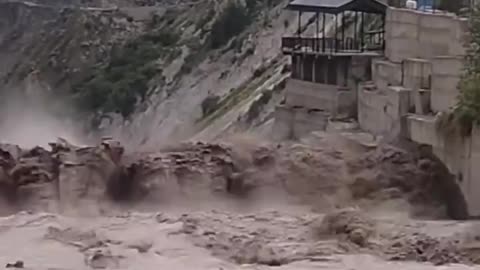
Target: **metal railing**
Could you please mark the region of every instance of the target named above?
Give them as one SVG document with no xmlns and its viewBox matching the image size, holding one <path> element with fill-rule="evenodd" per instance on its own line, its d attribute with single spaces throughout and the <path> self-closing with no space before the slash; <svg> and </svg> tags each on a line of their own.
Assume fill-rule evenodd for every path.
<svg viewBox="0 0 480 270">
<path fill-rule="evenodd" d="M 292 37 L 282 37 L 282 48 L 284 51 L 301 52 L 332 52 L 330 53 L 339 52 L 353 52 L 376 51 L 383 51 L 384 47 L 384 33 L 383 29 L 378 31 L 370 31 L 364 33 L 363 37 L 346 37 L 343 39 L 328 37 L 323 38 L 294 36 Z"/>
</svg>

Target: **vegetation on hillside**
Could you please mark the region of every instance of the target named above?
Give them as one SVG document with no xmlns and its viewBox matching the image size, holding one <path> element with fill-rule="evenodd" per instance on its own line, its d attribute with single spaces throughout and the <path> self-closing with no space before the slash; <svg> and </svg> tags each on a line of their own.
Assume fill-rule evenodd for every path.
<svg viewBox="0 0 480 270">
<path fill-rule="evenodd" d="M 176 44 L 179 39 L 179 35 L 172 30 L 168 31 L 164 30 L 162 31 L 150 31 L 120 47 L 113 48 L 108 63 L 96 68 L 91 72 L 90 76 L 74 87 L 77 101 L 84 110 L 104 113 L 109 112 L 115 112 L 120 114 L 125 117 L 129 116 L 134 110 L 137 103 L 145 99 L 149 88 L 148 83 L 154 76 L 160 73 L 154 61 L 166 53 L 167 53 L 169 48 Z"/>
<path fill-rule="evenodd" d="M 254 0 L 248 0 L 246 6 L 236 1 L 230 1 L 221 13 L 213 23 L 212 28 L 210 34 L 210 44 L 211 48 L 215 49 L 219 48 L 224 45 L 233 37 L 237 35 L 243 31 L 253 20 L 254 16 L 255 4 Z"/>
<path fill-rule="evenodd" d="M 237 49 L 243 45 L 242 41 L 246 36 L 241 34 L 250 26 L 263 11 L 267 7 L 278 4 L 276 0 L 246 0 L 245 2 L 237 0 L 229 0 L 220 10 L 216 10 L 215 5 L 207 6 L 206 15 L 194 16 L 179 9 L 168 10 L 163 16 L 154 15 L 151 21 L 147 22 L 145 33 L 122 45 L 117 45 L 111 50 L 109 58 L 103 63 L 93 68 L 83 80 L 72 87 L 76 103 L 85 111 L 99 116 L 111 112 L 118 113 L 125 117 L 130 116 L 138 104 L 145 100 L 154 86 L 149 84 L 154 79 L 160 79 L 162 75 L 162 63 L 168 63 L 182 53 L 181 47 L 186 46 L 188 54 L 185 56 L 183 65 L 173 79 L 175 81 L 167 91 L 171 91 L 180 77 L 191 72 L 209 55 L 212 50 L 223 49 L 217 52 L 223 53 L 228 50 Z M 212 107 L 216 106 L 219 100 L 212 100 L 214 103 L 203 104 L 204 114 L 212 114 Z M 188 35 L 181 39 L 180 30 L 187 29 L 193 25 L 196 30 L 192 32 L 197 34 Z M 157 59 L 163 59 L 160 63 Z"/>
<path fill-rule="evenodd" d="M 457 105 L 454 109 L 453 114 L 448 116 L 445 122 L 454 122 L 456 126 L 460 127 L 461 131 L 464 135 L 470 134 L 473 124 L 480 124 L 480 11 L 476 9 L 472 11 L 470 18 L 470 34 L 465 69 L 463 77 L 459 85 L 460 93 Z"/>
<path fill-rule="evenodd" d="M 440 10 L 444 10 L 456 13 L 460 12 L 460 11 L 465 5 L 465 1 L 459 0 L 453 0 L 455 1 L 449 0 L 440 0 L 438 3 L 438 7 Z"/>
<path fill-rule="evenodd" d="M 147 32 L 121 46 L 114 47 L 110 53 L 110 59 L 105 63 L 92 69 L 88 76 L 79 83 L 73 86 L 76 101 L 83 110 L 102 114 L 111 112 L 120 113 L 123 117 L 127 117 L 135 110 L 135 106 L 148 96 L 149 83 L 156 75 L 161 75 L 161 71 L 155 60 L 166 56 L 179 55 L 174 52 L 180 52 L 177 46 L 180 40 L 180 34 L 176 31 L 180 26 L 174 25 L 178 14 L 174 12 L 167 12 L 163 17 L 153 16 L 152 20 L 147 24 Z M 205 47 L 200 44 L 189 46 L 195 52 L 185 58 L 185 64 L 182 68 L 180 73 L 185 74 L 189 73 L 204 57 L 209 48 L 213 49 L 220 48 L 234 37 L 242 32 L 253 20 L 255 13 L 256 0 L 248 0 L 248 6 L 236 1 L 230 1 L 213 22 Z M 214 16 L 212 8 L 208 18 L 204 18 L 197 22 L 199 28 L 203 28 L 210 18 Z"/>
</svg>

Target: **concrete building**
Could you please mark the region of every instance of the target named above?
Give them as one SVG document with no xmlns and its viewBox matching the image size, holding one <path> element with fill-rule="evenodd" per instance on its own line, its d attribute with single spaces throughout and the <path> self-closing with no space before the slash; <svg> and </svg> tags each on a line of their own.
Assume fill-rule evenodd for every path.
<svg viewBox="0 0 480 270">
<path fill-rule="evenodd" d="M 396 8 L 387 8 L 385 32 L 386 44 L 384 58 L 375 59 L 372 65 L 372 82 L 366 82 L 359 89 L 357 104 L 358 108 L 357 120 L 362 129 L 377 135 L 395 137 L 405 137 L 417 143 L 430 146 L 432 151 L 448 168 L 456 184 L 462 192 L 465 209 L 456 209 L 456 215 L 460 217 L 480 215 L 480 202 L 474 194 L 480 189 L 480 172 L 472 165 L 480 151 L 476 145 L 480 140 L 480 134 L 475 127 L 470 137 L 463 137 L 460 133 L 454 134 L 448 133 L 439 126 L 439 115 L 452 109 L 456 104 L 459 92 L 458 85 L 462 72 L 466 50 L 464 46 L 468 30 L 467 19 L 439 11 L 429 12 Z"/>
<path fill-rule="evenodd" d="M 332 118 L 348 118 L 356 115 L 356 102 L 359 82 L 367 80 L 371 77 L 371 60 L 382 56 L 384 48 L 384 34 L 385 18 L 387 6 L 375 0 L 295 0 L 288 5 L 288 9 L 298 12 L 299 22 L 297 36 L 282 37 L 282 46 L 283 52 L 291 57 L 292 69 L 292 74 L 286 85 L 285 103 L 279 106 L 276 111 L 276 122 L 274 127 L 277 138 L 282 139 L 298 138 L 312 131 L 325 129 L 328 120 Z M 301 16 L 305 14 L 315 15 L 315 37 L 302 36 Z M 378 22 L 372 26 L 366 22 L 372 20 Z M 326 24 L 331 21 L 333 25 Z"/>
<path fill-rule="evenodd" d="M 467 216 L 480 216 L 480 196 L 475 196 L 480 189 L 480 167 L 475 166 L 480 160 L 480 128 L 474 127 L 470 136 L 445 131 L 438 125 L 441 113 L 450 111 L 457 101 L 458 89 L 466 52 L 464 45 L 467 32 L 467 19 L 441 11 L 428 11 L 389 7 L 375 0 L 347 0 L 343 1 L 323 0 L 294 0 L 288 8 L 301 12 L 315 12 L 318 24 L 319 14 L 331 13 L 335 16 L 334 38 L 329 38 L 324 28 L 313 37 L 285 37 L 282 43 L 284 51 L 292 57 L 292 75 L 287 84 L 285 102 L 276 111 L 275 135 L 282 138 L 298 138 L 312 131 L 325 129 L 329 119 L 341 117 L 352 117 L 356 119 L 361 129 L 377 136 L 392 138 L 404 137 L 420 144 L 429 146 L 434 154 L 446 165 L 455 181 L 455 187 L 462 191 L 464 209 L 456 209 L 456 215 L 460 218 Z M 372 29 L 367 29 L 360 18 L 360 30 L 356 26 L 358 16 L 364 18 L 364 12 L 380 15 L 380 29 L 373 31 L 379 38 L 365 38 Z M 350 33 L 361 37 L 352 37 L 345 33 L 348 26 L 344 21 L 353 17 L 355 26 Z M 340 15 L 342 23 L 337 26 L 337 19 Z"/>
</svg>

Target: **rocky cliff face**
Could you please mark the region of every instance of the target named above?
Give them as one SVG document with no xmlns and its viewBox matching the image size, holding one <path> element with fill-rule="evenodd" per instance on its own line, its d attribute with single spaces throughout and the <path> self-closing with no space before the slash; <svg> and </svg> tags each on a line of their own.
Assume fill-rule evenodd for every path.
<svg viewBox="0 0 480 270">
<path fill-rule="evenodd" d="M 5 2 L 0 4 L 0 56 L 4 64 L 0 73 L 4 88 L 18 86 L 31 74 L 36 74 L 39 80 L 57 93 L 67 93 L 72 84 L 81 78 L 83 72 L 94 64 L 106 58 L 110 47 L 133 35 L 136 28 L 135 24 L 127 20 L 127 16 L 112 10 L 100 10 L 78 9 L 23 2 Z"/>
</svg>

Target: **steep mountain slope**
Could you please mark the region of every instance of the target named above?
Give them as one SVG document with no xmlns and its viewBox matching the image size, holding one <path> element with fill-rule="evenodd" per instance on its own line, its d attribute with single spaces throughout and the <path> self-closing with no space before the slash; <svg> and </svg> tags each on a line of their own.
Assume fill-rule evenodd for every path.
<svg viewBox="0 0 480 270">
<path fill-rule="evenodd" d="M 269 121 L 274 104 L 279 102 L 282 89 L 282 81 L 289 75 L 284 72 L 288 67 L 286 59 L 281 55 L 280 40 L 282 34 L 294 31 L 290 25 L 294 17 L 283 11 L 284 2 L 275 4 L 260 10 L 244 31 L 239 34 L 219 49 L 208 48 L 209 35 L 205 34 L 194 25 L 184 26 L 184 36 L 188 36 L 200 43 L 199 47 L 183 47 L 184 54 L 163 71 L 167 81 L 167 88 L 158 89 L 159 93 L 151 97 L 150 102 L 151 106 L 144 112 L 139 112 L 116 133 L 128 136 L 126 141 L 149 146 L 172 142 L 172 140 L 187 139 L 197 134 L 197 138 L 211 139 L 228 130 L 248 130 L 251 126 Z M 218 19 L 214 18 L 204 26 L 208 29 Z M 188 12 L 187 18 L 195 17 L 195 9 Z M 266 5 L 260 1 L 259 5 Z"/>
<path fill-rule="evenodd" d="M 4 64 L 0 73 L 4 87 L 13 87 L 20 83 L 31 73 L 37 73 L 38 79 L 46 84 L 57 93 L 61 93 L 67 91 L 71 84 L 77 80 L 85 68 L 108 56 L 110 46 L 127 38 L 136 28 L 135 24 L 128 21 L 126 15 L 110 10 L 84 10 L 68 8 L 60 8 L 52 6 L 39 6 L 26 2 L 6 2 L 0 4 L 1 19 L 0 30 L 0 56 Z"/>
<path fill-rule="evenodd" d="M 26 89 L 25 82 L 34 80 L 42 95 L 50 92 L 65 98 L 92 117 L 86 118 L 85 122 L 93 122 L 103 134 L 114 134 L 134 145 L 168 143 L 171 138 L 186 139 L 202 131 L 200 137 L 213 138 L 230 126 L 235 130 L 245 130 L 252 126 L 267 122 L 271 117 L 272 105 L 279 100 L 287 63 L 280 51 L 280 38 L 284 33 L 293 31 L 292 15 L 283 11 L 284 2 L 274 2 L 250 1 L 249 7 L 237 3 L 232 6 L 229 2 L 202 1 L 181 3 L 174 6 L 165 3 L 161 5 L 148 7 L 124 7 L 120 5 L 118 9 L 88 7 L 78 8 L 59 8 L 55 6 L 39 6 L 25 2 L 1 2 L 2 22 L 0 26 L 0 56 L 5 64 L 0 72 L 3 83 L 0 87 L 4 94 L 10 94 L 12 89 Z M 230 30 L 235 24 L 241 24 L 242 28 Z M 230 23 L 226 18 L 239 16 Z"/>
</svg>

